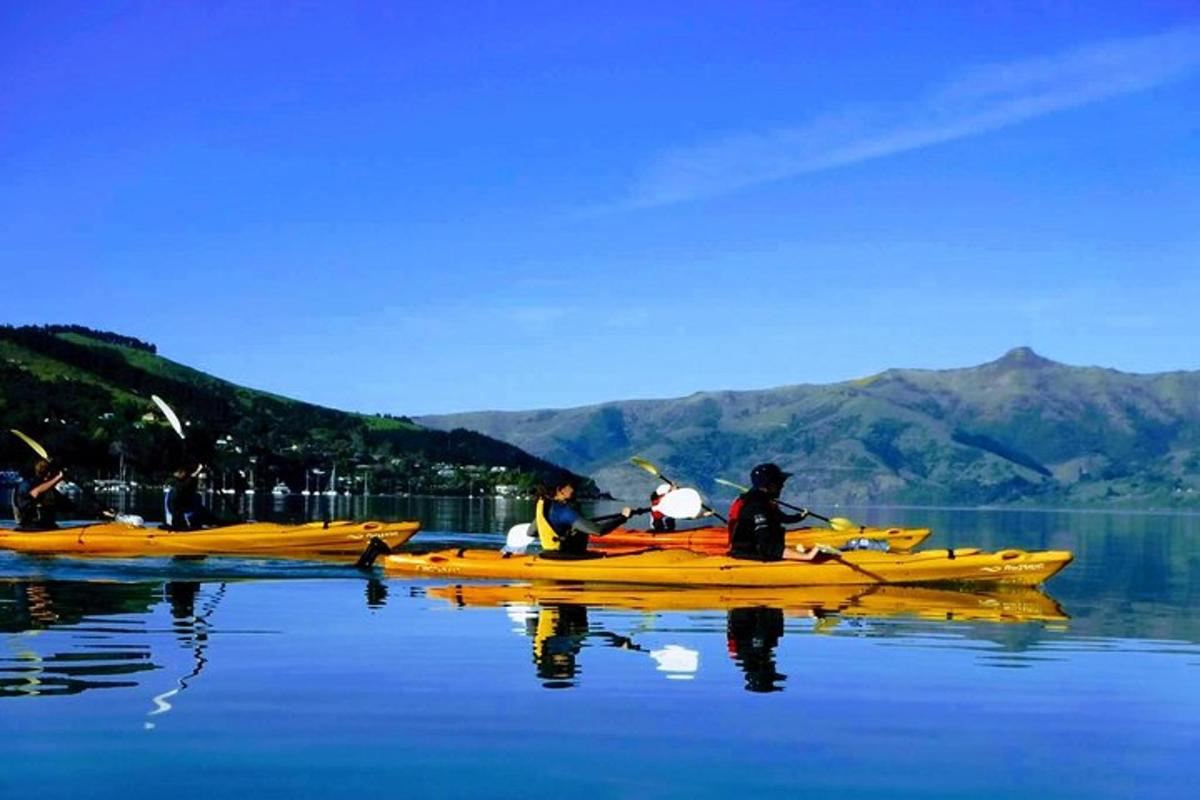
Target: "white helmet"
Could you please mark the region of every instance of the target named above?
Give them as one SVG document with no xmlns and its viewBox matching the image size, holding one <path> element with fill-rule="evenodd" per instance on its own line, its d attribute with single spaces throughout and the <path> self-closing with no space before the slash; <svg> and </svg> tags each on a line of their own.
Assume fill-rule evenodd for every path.
<svg viewBox="0 0 1200 800">
<path fill-rule="evenodd" d="M 667 494 L 672 490 L 673 486 L 669 483 L 662 483 L 656 488 L 655 493 L 658 496 L 663 496 Z"/>
</svg>

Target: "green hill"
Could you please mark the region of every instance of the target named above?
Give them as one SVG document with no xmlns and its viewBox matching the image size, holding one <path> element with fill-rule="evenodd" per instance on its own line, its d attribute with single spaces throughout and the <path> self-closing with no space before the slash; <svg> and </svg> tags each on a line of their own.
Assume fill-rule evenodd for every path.
<svg viewBox="0 0 1200 800">
<path fill-rule="evenodd" d="M 252 468 L 260 485 L 269 488 L 281 480 L 295 489 L 304 487 L 306 469 L 337 470 L 341 476 L 369 476 L 375 490 L 397 488 L 449 494 L 506 483 L 524 488 L 555 466 L 508 444 L 466 429 L 431 430 L 403 417 L 346 413 L 239 386 L 161 357 L 153 345 L 125 336 L 73 326 L 0 327 L 0 428 L 17 428 L 34 437 L 79 474 L 113 475 L 122 459 L 138 480 L 160 481 L 181 458 L 198 457 L 222 471 Z M 32 454 L 20 440 L 6 433 L 0 437 L 0 466 L 27 465 Z M 148 398 L 154 393 L 164 398 L 187 424 L 187 451 Z"/>
<path fill-rule="evenodd" d="M 484 412 L 419 418 L 419 422 L 438 428 L 465 427 L 482 432 L 589 475 L 612 493 L 635 498 L 649 490 L 646 476 L 626 464 L 636 453 L 657 462 L 671 476 L 683 476 L 711 492 L 715 476 L 743 481 L 753 464 L 772 459 L 797 475 L 789 482 L 788 496 L 815 505 L 874 503 L 981 505 L 1004 504 L 1124 507 L 1180 507 L 1200 505 L 1200 372 L 1133 375 L 1103 368 L 1067 366 L 1020 347 L 996 361 L 972 368 L 945 370 L 895 369 L 861 380 L 824 386 L 800 385 L 759 391 L 704 392 L 680 399 L 618 402 L 572 409 L 519 412 Z"/>
</svg>

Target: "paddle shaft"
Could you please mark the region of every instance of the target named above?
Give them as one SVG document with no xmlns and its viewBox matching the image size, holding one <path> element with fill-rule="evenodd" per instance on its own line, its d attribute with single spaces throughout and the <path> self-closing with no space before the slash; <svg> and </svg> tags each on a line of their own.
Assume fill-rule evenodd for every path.
<svg viewBox="0 0 1200 800">
<path fill-rule="evenodd" d="M 14 428 L 10 431 L 23 441 L 40 457 L 54 464 L 53 460 L 46 449 L 35 440 Z M 84 485 L 77 484 L 82 493 L 104 513 L 110 514 L 115 517 L 117 512 L 107 504 L 101 501 L 90 488 Z M 58 467 L 59 471 L 65 475 L 65 468 Z"/>
<path fill-rule="evenodd" d="M 677 484 L 663 473 L 657 466 L 643 459 L 636 458 L 631 460 L 634 465 L 674 486 Z M 702 508 L 710 513 L 723 523 L 729 523 L 726 518 L 707 505 L 703 505 Z"/>
</svg>

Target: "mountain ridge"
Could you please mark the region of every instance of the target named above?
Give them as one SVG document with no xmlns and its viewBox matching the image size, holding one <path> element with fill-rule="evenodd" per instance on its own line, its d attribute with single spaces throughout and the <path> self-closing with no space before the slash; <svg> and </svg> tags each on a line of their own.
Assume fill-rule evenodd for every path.
<svg viewBox="0 0 1200 800">
<path fill-rule="evenodd" d="M 868 377 L 829 384 L 795 384 L 767 389 L 702 391 L 678 398 L 605 402 L 572 408 L 419 416 L 416 421 L 437 428 L 452 424 L 480 431 L 587 474 L 613 493 L 636 498 L 646 487 L 645 479 L 625 464 L 630 455 L 641 455 L 711 491 L 715 476 L 742 480 L 752 463 L 774 459 L 795 474 L 788 492 L 819 503 L 1034 504 L 1098 506 L 1169 507 L 1200 504 L 1200 372 L 1126 373 L 1108 367 L 1067 365 L 1042 356 L 1029 347 L 1017 347 L 982 365 L 949 369 L 892 368 Z"/>
</svg>

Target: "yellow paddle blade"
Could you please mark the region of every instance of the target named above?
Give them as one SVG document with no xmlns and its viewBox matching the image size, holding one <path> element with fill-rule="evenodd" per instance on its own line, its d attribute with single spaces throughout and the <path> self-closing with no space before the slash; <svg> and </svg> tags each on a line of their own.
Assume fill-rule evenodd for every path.
<svg viewBox="0 0 1200 800">
<path fill-rule="evenodd" d="M 656 477 L 661 477 L 659 470 L 654 464 L 640 457 L 632 457 L 629 462 Z"/>
<path fill-rule="evenodd" d="M 185 438 L 181 422 L 175 413 L 162 398 L 152 393 L 151 399 L 160 409 L 170 425 L 181 439 Z"/>
<path fill-rule="evenodd" d="M 842 531 L 857 530 L 860 526 L 850 519 L 842 517 L 829 518 L 829 526 L 835 530 Z"/>
<path fill-rule="evenodd" d="M 36 453 L 42 458 L 49 460 L 49 454 L 43 446 L 33 439 L 19 430 L 10 428 L 10 432 L 22 440 Z"/>
<path fill-rule="evenodd" d="M 744 486 L 721 478 L 715 478 L 713 482 L 733 488 L 743 493 L 749 491 L 749 487 Z"/>
</svg>

